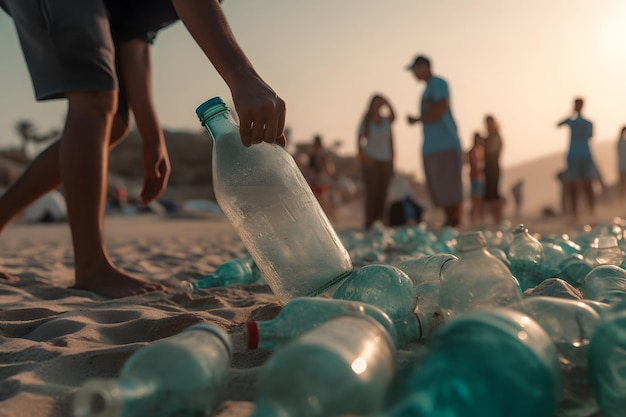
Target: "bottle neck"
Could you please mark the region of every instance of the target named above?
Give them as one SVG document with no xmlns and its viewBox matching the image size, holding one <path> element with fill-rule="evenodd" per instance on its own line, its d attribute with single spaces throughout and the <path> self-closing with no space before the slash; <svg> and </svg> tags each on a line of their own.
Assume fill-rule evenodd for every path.
<svg viewBox="0 0 626 417">
<path fill-rule="evenodd" d="M 151 402 L 150 397 L 156 396 L 157 390 L 155 385 L 149 382 L 130 381 L 122 379 L 93 379 L 83 386 L 78 392 L 75 398 L 74 409 L 74 415 L 77 417 L 116 417 L 132 415 L 141 408 L 141 403 Z"/>
<path fill-rule="evenodd" d="M 277 318 L 272 320 L 262 321 L 256 322 L 257 330 L 257 345 L 259 349 L 274 350 L 277 345 L 281 345 L 285 340 L 283 332 L 279 332 L 282 326 L 277 322 Z"/>
<path fill-rule="evenodd" d="M 216 287 L 221 285 L 221 282 L 215 274 L 207 274 L 201 279 L 197 281 L 193 284 L 196 289 L 203 289 Z"/>
<path fill-rule="evenodd" d="M 463 253 L 474 251 L 486 251 L 486 241 L 484 235 L 480 232 L 469 232 L 463 235 L 459 238 L 458 247 L 458 252 Z"/>
<path fill-rule="evenodd" d="M 214 141 L 218 141 L 222 137 L 226 137 L 230 134 L 239 134 L 239 129 L 225 105 L 222 110 L 203 119 L 202 123 L 211 135 Z"/>
</svg>

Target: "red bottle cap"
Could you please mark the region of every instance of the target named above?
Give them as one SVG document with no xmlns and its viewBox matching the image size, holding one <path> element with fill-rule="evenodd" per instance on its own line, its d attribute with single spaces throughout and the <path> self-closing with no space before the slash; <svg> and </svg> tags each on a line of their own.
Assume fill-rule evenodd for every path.
<svg viewBox="0 0 626 417">
<path fill-rule="evenodd" d="M 253 321 L 246 322 L 246 329 L 247 343 L 248 349 L 257 349 L 259 341 L 259 331 L 257 322 Z"/>
</svg>

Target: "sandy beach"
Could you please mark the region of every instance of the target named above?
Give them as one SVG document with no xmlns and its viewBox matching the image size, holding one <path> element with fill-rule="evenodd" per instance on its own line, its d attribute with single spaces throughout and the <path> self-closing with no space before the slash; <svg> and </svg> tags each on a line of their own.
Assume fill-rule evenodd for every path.
<svg viewBox="0 0 626 417">
<path fill-rule="evenodd" d="M 71 416 L 72 393 L 90 377 L 115 377 L 130 354 L 148 343 L 177 333 L 192 324 L 203 321 L 214 323 L 229 331 L 234 347 L 232 380 L 227 391 L 220 416 L 247 415 L 251 405 L 255 368 L 263 363 L 267 355 L 259 352 L 248 352 L 242 341 L 242 324 L 251 319 L 276 314 L 278 303 L 266 285 L 225 287 L 173 299 L 163 292 L 111 300 L 83 291 L 64 288 L 72 283 L 74 269 L 68 224 L 50 224 L 42 225 L 14 224 L 7 229 L 0 242 L 0 262 L 6 271 L 20 277 L 20 282 L 9 285 L 0 282 L 0 416 Z M 239 255 L 243 247 L 229 223 L 224 218 L 166 219 L 151 215 L 133 217 L 109 217 L 106 221 L 106 243 L 115 262 L 125 269 L 155 281 L 174 279 L 197 279 L 212 271 L 222 262 Z"/>
<path fill-rule="evenodd" d="M 0 238 L 0 264 L 5 271 L 20 277 L 19 282 L 10 285 L 0 280 L 0 417 L 71 417 L 71 402 L 76 389 L 91 377 L 115 377 L 131 354 L 149 343 L 178 333 L 192 324 L 203 321 L 217 324 L 231 335 L 234 346 L 231 377 L 216 417 L 246 417 L 253 411 L 256 374 L 271 352 L 248 350 L 243 339 L 246 321 L 272 319 L 280 310 L 280 305 L 268 286 L 260 284 L 231 286 L 199 291 L 191 295 L 170 296 L 157 293 L 112 300 L 84 291 L 67 288 L 73 281 L 73 260 L 69 229 L 67 223 L 47 224 L 28 224 L 18 222 L 9 226 Z M 243 245 L 226 219 L 220 215 L 172 218 L 149 214 L 133 216 L 108 216 L 105 221 L 105 241 L 114 262 L 126 270 L 155 281 L 198 279 L 212 271 L 223 262 L 242 255 Z M 358 226 L 361 220 L 357 207 L 342 207 L 340 232 Z M 563 223 L 554 220 L 536 224 L 536 229 L 562 231 Z M 398 364 L 412 352 L 399 350 Z"/>
</svg>

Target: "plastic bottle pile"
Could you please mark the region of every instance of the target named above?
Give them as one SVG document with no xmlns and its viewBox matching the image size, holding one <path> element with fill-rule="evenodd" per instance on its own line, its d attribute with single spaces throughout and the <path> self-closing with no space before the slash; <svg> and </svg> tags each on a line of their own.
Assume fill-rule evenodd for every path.
<svg viewBox="0 0 626 417">
<path fill-rule="evenodd" d="M 449 228 L 436 233 L 423 224 L 393 229 L 378 225 L 366 232 L 347 232 L 339 236 L 352 258 L 354 269 L 342 281 L 319 296 L 291 298 L 273 320 L 247 323 L 245 335 L 249 349 L 266 349 L 272 352 L 256 379 L 254 417 L 406 416 L 427 417 L 623 417 L 626 413 L 626 272 L 624 263 L 625 231 L 620 218 L 611 223 L 581 230 L 574 236 L 534 236 L 522 224 L 515 227 L 504 224 L 496 231 L 464 232 Z M 128 361 L 118 379 L 90 381 L 76 394 L 75 417 L 210 415 L 219 404 L 219 394 L 226 381 L 231 350 L 229 336 L 223 330 L 202 324 L 138 350 Z M 250 258 L 230 261 L 211 275 L 212 285 L 188 284 L 188 293 L 217 285 L 264 283 L 260 278 L 250 279 L 257 267 Z"/>
</svg>

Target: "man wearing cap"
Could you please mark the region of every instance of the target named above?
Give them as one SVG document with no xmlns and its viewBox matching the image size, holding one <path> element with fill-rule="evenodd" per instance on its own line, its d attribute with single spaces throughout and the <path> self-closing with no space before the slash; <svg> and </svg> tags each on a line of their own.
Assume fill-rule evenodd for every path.
<svg viewBox="0 0 626 417">
<path fill-rule="evenodd" d="M 412 125 L 421 121 L 423 126 L 423 144 L 422 149 L 423 163 L 427 184 L 431 198 L 435 206 L 443 207 L 446 215 L 445 226 L 456 227 L 460 225 L 463 194 L 462 183 L 462 150 L 455 122 L 450 111 L 450 96 L 448 86 L 445 80 L 432 74 L 430 59 L 419 54 L 408 68 L 418 80 L 426 82 L 426 87 L 422 95 L 420 107 L 420 116 L 408 116 L 408 123 Z"/>
</svg>

